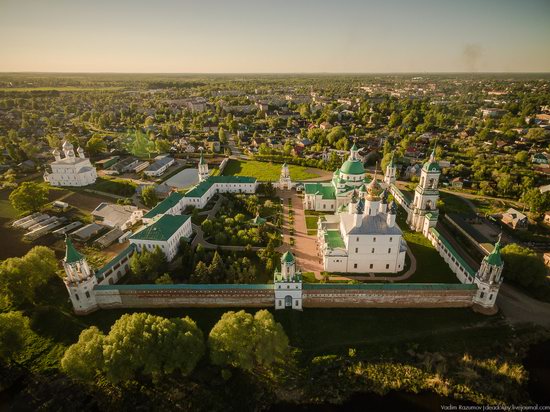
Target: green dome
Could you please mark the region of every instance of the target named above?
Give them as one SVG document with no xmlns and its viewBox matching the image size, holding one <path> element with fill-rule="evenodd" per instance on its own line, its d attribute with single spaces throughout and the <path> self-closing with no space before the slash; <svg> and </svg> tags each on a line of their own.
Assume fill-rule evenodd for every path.
<svg viewBox="0 0 550 412">
<path fill-rule="evenodd" d="M 340 169 L 341 173 L 352 175 L 357 175 L 364 174 L 365 170 L 361 161 L 357 160 L 347 160 L 342 166 Z"/>
<path fill-rule="evenodd" d="M 437 162 L 433 162 L 427 161 L 429 162 L 424 163 L 423 168 L 425 171 L 432 172 L 438 172 L 440 171 L 440 167 L 438 163 Z"/>
</svg>

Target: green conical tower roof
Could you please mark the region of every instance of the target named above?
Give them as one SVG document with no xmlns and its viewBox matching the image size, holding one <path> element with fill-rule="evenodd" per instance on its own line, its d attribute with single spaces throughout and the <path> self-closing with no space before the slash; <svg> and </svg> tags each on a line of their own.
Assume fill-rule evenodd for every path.
<svg viewBox="0 0 550 412">
<path fill-rule="evenodd" d="M 294 263 L 295 261 L 293 254 L 289 251 L 288 251 L 284 253 L 282 257 L 282 262 L 289 263 Z"/>
<path fill-rule="evenodd" d="M 357 148 L 355 141 L 354 143 L 350 150 L 353 151 L 357 151 L 359 150 L 358 147 Z"/>
<path fill-rule="evenodd" d="M 202 152 L 201 153 L 199 163 L 200 165 L 204 165 L 206 162 L 204 160 Z"/>
<path fill-rule="evenodd" d="M 499 235 L 499 237 L 496 243 L 495 243 L 493 251 L 486 257 L 487 261 L 487 263 L 492 265 L 495 266 L 499 266 L 503 265 L 503 263 L 500 251 L 501 245 L 500 246 L 501 235 Z"/>
<path fill-rule="evenodd" d="M 67 263 L 74 263 L 79 261 L 83 259 L 85 257 L 77 251 L 72 242 L 70 238 L 67 235 L 66 240 L 66 252 L 64 260 Z"/>
</svg>

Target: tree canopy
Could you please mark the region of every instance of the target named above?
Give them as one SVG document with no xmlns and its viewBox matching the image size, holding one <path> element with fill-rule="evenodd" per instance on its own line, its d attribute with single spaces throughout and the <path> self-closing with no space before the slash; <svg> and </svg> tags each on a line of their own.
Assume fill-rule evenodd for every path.
<svg viewBox="0 0 550 412">
<path fill-rule="evenodd" d="M 13 190 L 9 197 L 10 202 L 13 207 L 20 212 L 35 212 L 37 211 L 48 202 L 48 196 L 49 190 L 46 185 L 33 182 L 22 182 L 17 188 Z"/>
<path fill-rule="evenodd" d="M 78 341 L 67 349 L 61 362 L 62 369 L 73 378 L 84 380 L 91 380 L 98 374 L 103 374 L 110 381 L 115 383 L 141 377 L 157 379 L 164 375 L 177 372 L 185 376 L 191 373 L 204 353 L 204 341 L 202 333 L 190 317 L 169 319 L 145 313 L 124 314 L 115 322 L 106 336 L 95 327 L 88 328 L 81 333 Z"/>
<path fill-rule="evenodd" d="M 31 332 L 29 325 L 29 319 L 24 316 L 19 312 L 0 313 L 0 361 L 9 362 L 23 349 L 27 338 Z"/>
<path fill-rule="evenodd" d="M 0 263 L 0 299 L 4 300 L 3 304 L 9 304 L 18 305 L 25 301 L 34 302 L 35 292 L 38 287 L 45 284 L 50 279 L 55 276 L 57 268 L 57 260 L 53 251 L 47 247 L 41 246 L 36 246 L 24 256 L 20 257 L 8 258 Z"/>
<path fill-rule="evenodd" d="M 209 335 L 208 342 L 212 362 L 217 365 L 228 365 L 246 370 L 251 370 L 257 367 L 268 367 L 274 363 L 283 359 L 284 355 L 288 353 L 289 345 L 288 339 L 281 325 L 274 321 L 273 315 L 266 310 L 260 310 L 254 316 L 242 310 L 238 312 L 232 311 L 225 313 L 212 329 Z"/>
</svg>

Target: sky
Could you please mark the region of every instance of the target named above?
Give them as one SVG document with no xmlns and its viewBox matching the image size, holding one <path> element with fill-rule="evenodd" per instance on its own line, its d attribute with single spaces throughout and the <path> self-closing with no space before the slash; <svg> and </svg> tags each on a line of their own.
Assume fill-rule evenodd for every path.
<svg viewBox="0 0 550 412">
<path fill-rule="evenodd" d="M 100 72 L 147 73 L 327 73 L 434 72 L 550 72 L 550 0 L 254 0 L 0 0 L 0 71 Z"/>
</svg>

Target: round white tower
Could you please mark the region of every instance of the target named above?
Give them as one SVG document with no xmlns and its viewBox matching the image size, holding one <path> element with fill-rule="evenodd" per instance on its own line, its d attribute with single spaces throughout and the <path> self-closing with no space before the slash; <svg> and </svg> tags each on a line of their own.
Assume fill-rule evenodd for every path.
<svg viewBox="0 0 550 412">
<path fill-rule="evenodd" d="M 501 234 L 496 242 L 492 252 L 484 258 L 479 269 L 474 278 L 474 283 L 478 286 L 478 290 L 474 299 L 474 302 L 486 308 L 490 308 L 494 307 L 500 286 L 503 281 L 502 274 L 504 263 L 502 259 L 500 251 L 501 245 Z"/>
<path fill-rule="evenodd" d="M 68 291 L 75 313 L 80 314 L 90 313 L 98 308 L 93 288 L 97 283 L 97 279 L 93 271 L 89 266 L 85 257 L 77 251 L 69 237 L 67 235 L 66 240 L 66 252 L 65 257 L 62 261 L 66 276 L 64 282 Z"/>
</svg>

